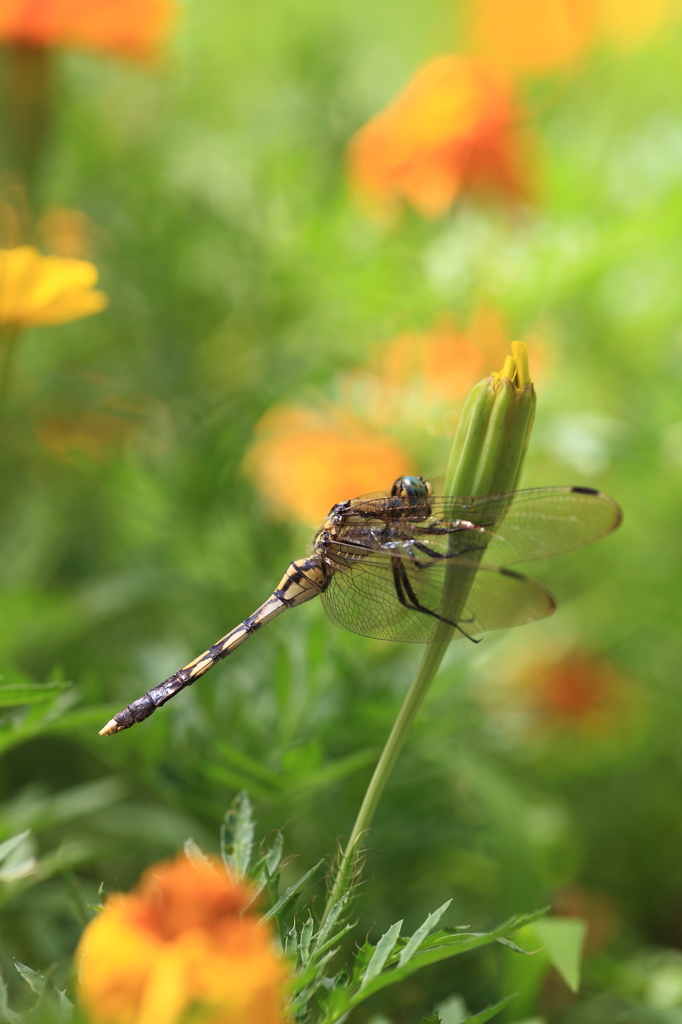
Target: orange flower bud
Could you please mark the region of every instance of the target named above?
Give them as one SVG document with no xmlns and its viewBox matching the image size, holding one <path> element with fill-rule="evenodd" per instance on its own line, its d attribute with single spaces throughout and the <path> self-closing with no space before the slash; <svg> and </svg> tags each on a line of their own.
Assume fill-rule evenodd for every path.
<svg viewBox="0 0 682 1024">
<path fill-rule="evenodd" d="M 56 46 L 70 46 L 100 49 L 135 57 L 147 57 L 153 55 L 166 36 L 176 12 L 175 4 L 170 0 L 4 0 L 0 5 L 0 42 L 10 42 L 39 47 Z"/>
<path fill-rule="evenodd" d="M 284 964 L 273 949 L 271 932 L 254 914 L 245 912 L 253 895 L 247 885 L 230 877 L 221 864 L 191 861 L 182 854 L 174 860 L 151 866 L 131 893 L 112 898 L 84 932 L 77 952 L 80 1000 L 92 1024 L 179 1024 L 189 1016 L 198 1024 L 283 1024 L 282 994 L 286 973 Z"/>
</svg>

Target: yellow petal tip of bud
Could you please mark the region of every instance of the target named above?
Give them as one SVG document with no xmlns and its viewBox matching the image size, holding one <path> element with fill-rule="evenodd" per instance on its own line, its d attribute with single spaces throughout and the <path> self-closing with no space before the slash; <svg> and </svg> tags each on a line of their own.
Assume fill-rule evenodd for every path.
<svg viewBox="0 0 682 1024">
<path fill-rule="evenodd" d="M 515 341 L 511 343 L 511 347 L 516 366 L 516 383 L 518 388 L 522 388 L 526 385 L 531 383 L 527 345 L 521 341 Z"/>
<path fill-rule="evenodd" d="M 516 374 L 516 364 L 513 356 L 507 356 L 502 370 L 500 376 L 502 378 L 508 378 L 509 380 L 513 380 Z"/>
<path fill-rule="evenodd" d="M 120 728 L 118 724 L 113 717 L 99 732 L 100 736 L 110 735 L 114 734 L 118 732 Z"/>
<path fill-rule="evenodd" d="M 531 383 L 527 346 L 524 342 L 516 341 L 511 343 L 512 355 L 507 356 L 502 370 L 492 375 L 494 381 L 496 385 L 503 379 L 507 379 L 516 385 L 517 390 Z"/>
</svg>

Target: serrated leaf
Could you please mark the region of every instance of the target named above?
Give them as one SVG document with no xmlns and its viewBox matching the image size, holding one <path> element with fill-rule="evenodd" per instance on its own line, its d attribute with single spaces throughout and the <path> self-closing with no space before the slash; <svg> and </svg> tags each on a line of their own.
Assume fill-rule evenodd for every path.
<svg viewBox="0 0 682 1024">
<path fill-rule="evenodd" d="M 432 945 L 428 938 L 422 948 L 416 951 L 404 966 L 397 965 L 383 971 L 369 984 L 363 989 L 348 993 L 344 1007 L 344 1012 L 351 1010 L 377 992 L 388 986 L 402 981 L 423 968 L 430 965 L 494 942 L 501 937 L 509 937 L 525 925 L 536 921 L 548 911 L 544 908 L 531 914 L 515 915 L 490 932 L 474 933 L 440 932 L 437 937 L 438 945 Z M 328 1007 L 318 1024 L 338 1024 L 340 1015 Z M 482 1012 L 492 1015 L 505 1005 L 504 1001 Z M 479 1024 L 487 1018 L 479 1016 L 472 1018 L 472 1022 Z"/>
<path fill-rule="evenodd" d="M 40 973 L 33 970 L 29 967 L 21 963 L 15 959 L 14 964 L 17 971 L 30 987 L 34 993 L 40 997 L 44 994 L 47 983 L 47 978 Z"/>
<path fill-rule="evenodd" d="M 224 826 L 221 830 L 221 854 L 227 867 L 242 878 L 247 874 L 252 855 L 255 827 L 252 805 L 245 790 L 237 795 L 231 807 L 226 814 Z"/>
<path fill-rule="evenodd" d="M 450 905 L 453 900 L 450 899 L 438 909 L 429 915 L 424 922 L 411 937 L 406 945 L 401 952 L 399 960 L 399 967 L 404 967 L 416 952 L 423 941 L 434 928 Z"/>
<path fill-rule="evenodd" d="M 301 963 L 306 966 L 310 958 L 310 952 L 314 926 L 314 920 L 310 915 L 302 928 L 299 946 Z"/>
<path fill-rule="evenodd" d="M 273 907 L 265 914 L 261 920 L 265 922 L 280 914 L 293 899 L 301 890 L 305 884 L 319 868 L 323 862 L 319 861 L 316 865 L 307 872 L 279 898 Z"/>
<path fill-rule="evenodd" d="M 316 936 L 314 947 L 316 950 L 322 947 L 331 933 L 336 922 L 339 918 L 348 902 L 349 896 L 345 895 L 334 904 L 322 926 Z"/>
<path fill-rule="evenodd" d="M 580 918 L 561 918 L 555 917 L 536 922 L 535 928 L 541 940 L 545 945 L 548 958 L 573 993 L 577 992 L 580 986 L 580 971 L 582 955 L 588 924 Z"/>
<path fill-rule="evenodd" d="M 377 977 L 383 969 L 397 942 L 403 922 L 402 920 L 393 924 L 389 929 L 379 940 L 362 979 L 360 989 L 361 991 Z"/>
<path fill-rule="evenodd" d="M 58 1008 L 61 1016 L 65 1018 L 71 1017 L 74 1007 L 73 1003 L 68 998 L 65 991 L 54 986 L 54 990 L 56 995 Z"/>
<path fill-rule="evenodd" d="M 298 953 L 298 944 L 297 925 L 295 921 L 287 934 L 285 940 L 285 954 L 295 960 Z"/>
<path fill-rule="evenodd" d="M 183 848 L 185 855 L 190 862 L 197 864 L 210 864 L 210 860 L 204 853 L 192 837 L 188 837 L 183 844 Z"/>
<path fill-rule="evenodd" d="M 282 832 L 278 831 L 271 847 L 266 856 L 265 865 L 270 876 L 273 876 L 280 864 L 284 846 L 284 837 Z"/>
</svg>

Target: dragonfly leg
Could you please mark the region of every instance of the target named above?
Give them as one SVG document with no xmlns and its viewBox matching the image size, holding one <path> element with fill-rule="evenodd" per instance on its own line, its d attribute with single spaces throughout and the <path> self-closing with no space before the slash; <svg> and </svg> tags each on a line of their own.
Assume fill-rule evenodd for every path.
<svg viewBox="0 0 682 1024">
<path fill-rule="evenodd" d="M 393 559 L 393 573 L 396 592 L 399 602 L 409 609 L 426 614 L 458 630 L 462 635 L 476 643 L 480 642 L 469 636 L 458 623 L 450 620 L 433 611 L 420 603 L 410 581 L 402 561 L 398 559 Z"/>
<path fill-rule="evenodd" d="M 443 553 L 437 551 L 429 547 L 422 542 L 412 539 L 404 543 L 405 547 L 412 556 L 414 548 L 434 560 L 452 559 L 453 557 L 465 555 L 473 551 L 479 551 L 481 547 L 471 546 L 461 548 L 456 551 L 450 551 Z M 428 563 L 421 563 L 415 560 L 414 562 L 419 568 L 423 568 Z"/>
</svg>

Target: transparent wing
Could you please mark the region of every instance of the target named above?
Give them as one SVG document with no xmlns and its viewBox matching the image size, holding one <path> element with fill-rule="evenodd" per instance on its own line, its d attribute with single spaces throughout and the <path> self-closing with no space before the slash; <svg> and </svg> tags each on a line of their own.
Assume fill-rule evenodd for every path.
<svg viewBox="0 0 682 1024">
<path fill-rule="evenodd" d="M 349 510 L 354 519 L 376 519 L 389 524 L 386 539 L 379 545 L 388 552 L 398 544 L 403 557 L 416 557 L 405 541 L 418 540 L 438 556 L 457 554 L 466 556 L 467 552 L 484 548 L 483 564 L 502 566 L 533 559 L 549 557 L 571 551 L 593 542 L 614 530 L 621 520 L 621 510 L 617 503 L 605 493 L 571 486 L 524 490 L 507 494 L 468 498 L 435 497 L 410 504 L 404 499 L 386 497 L 354 502 Z M 345 543 L 354 544 L 351 527 L 343 537 Z"/>
<path fill-rule="evenodd" d="M 490 630 L 525 624 L 551 615 L 555 608 L 554 598 L 541 584 L 508 570 L 482 567 L 454 559 L 435 561 L 419 566 L 410 560 L 378 553 L 369 555 L 335 572 L 321 600 L 331 619 L 350 631 L 373 638 L 406 642 L 427 643 L 434 640 L 444 621 L 460 627 L 454 636 L 474 635 Z"/>
</svg>

